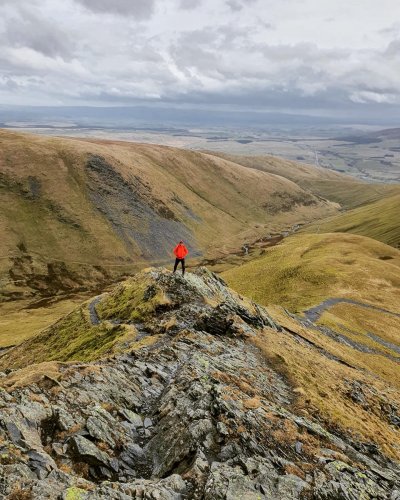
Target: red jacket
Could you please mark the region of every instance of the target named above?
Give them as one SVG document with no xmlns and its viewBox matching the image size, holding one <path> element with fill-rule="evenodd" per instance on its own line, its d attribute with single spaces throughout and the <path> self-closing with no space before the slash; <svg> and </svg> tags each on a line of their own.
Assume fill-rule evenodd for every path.
<svg viewBox="0 0 400 500">
<path fill-rule="evenodd" d="M 177 259 L 184 259 L 187 254 L 188 254 L 188 250 L 184 244 L 180 244 L 180 242 L 174 249 L 174 253 Z"/>
</svg>

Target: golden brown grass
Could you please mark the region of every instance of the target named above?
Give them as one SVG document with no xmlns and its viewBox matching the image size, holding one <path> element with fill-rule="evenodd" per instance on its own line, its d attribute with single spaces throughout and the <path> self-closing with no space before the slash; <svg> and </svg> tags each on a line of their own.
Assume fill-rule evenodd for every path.
<svg viewBox="0 0 400 500">
<path fill-rule="evenodd" d="M 243 402 L 243 406 L 247 409 L 256 409 L 260 407 L 261 406 L 261 402 L 259 397 L 255 396 L 255 397 L 248 399 L 244 400 Z"/>
<path fill-rule="evenodd" d="M 381 446 L 383 451 L 393 457 L 400 458 L 400 435 L 380 410 L 384 400 L 399 405 L 400 399 L 398 388 L 399 368 L 396 363 L 392 363 L 392 370 L 387 372 L 383 369 L 379 372 L 369 365 L 368 356 L 336 343 L 330 339 L 322 338 L 313 332 L 302 330 L 297 326 L 301 334 L 313 339 L 317 345 L 323 346 L 329 351 L 344 360 L 349 359 L 355 368 L 349 367 L 325 356 L 311 346 L 300 342 L 290 333 L 266 330 L 258 335 L 253 341 L 261 350 L 273 366 L 289 380 L 293 386 L 302 389 L 296 404 L 297 408 L 312 416 L 319 416 L 329 425 L 351 434 L 358 440 L 368 441 L 372 440 Z M 358 404 L 349 397 L 349 384 L 354 381 L 362 383 L 364 388 L 376 390 L 376 395 L 368 395 L 366 406 Z M 386 363 L 386 359 L 378 356 L 381 365 Z"/>
<path fill-rule="evenodd" d="M 389 314 L 381 313 L 349 304 L 337 304 L 322 314 L 318 323 L 332 328 L 357 342 L 373 349 L 400 359 L 400 353 L 396 351 L 400 348 L 400 318 Z M 371 332 L 387 344 L 384 344 L 371 337 Z M 393 348 L 391 345 L 398 348 Z"/>
<path fill-rule="evenodd" d="M 400 389 L 399 364 L 395 361 L 384 356 L 385 352 L 382 348 L 381 353 L 374 354 L 361 352 L 350 346 L 337 342 L 315 330 L 303 328 L 295 321 L 286 315 L 282 310 L 278 313 L 277 308 L 273 308 L 272 313 L 273 317 L 285 327 L 290 329 L 308 341 L 332 354 L 343 361 L 351 367 L 358 370 L 369 372 L 380 379 Z M 337 324 L 333 325 L 340 331 L 340 325 Z M 358 342 L 363 343 L 361 338 L 357 338 Z"/>
<path fill-rule="evenodd" d="M 6 389 L 11 391 L 17 388 L 27 386 L 33 384 L 41 383 L 45 379 L 56 382 L 62 377 L 61 368 L 68 366 L 62 363 L 52 361 L 50 362 L 45 362 L 28 366 L 10 374 L 6 377 L 0 379 L 0 387 L 6 388 Z"/>
<path fill-rule="evenodd" d="M 244 166 L 266 172 L 284 177 L 291 180 L 300 186 L 314 193 L 337 203 L 347 208 L 352 208 L 400 193 L 400 186 L 396 185 L 373 184 L 364 182 L 344 174 L 333 171 L 326 168 L 290 161 L 267 155 L 263 156 L 247 156 L 231 155 L 224 153 L 213 153 L 210 154 L 227 159 Z"/>
<path fill-rule="evenodd" d="M 266 250 L 265 256 L 222 274 L 234 289 L 268 306 L 269 313 L 288 332 L 274 332 L 267 329 L 254 340 L 276 370 L 284 375 L 292 385 L 297 398 L 296 408 L 300 413 L 317 416 L 333 427 L 352 434 L 355 439 L 376 442 L 384 452 L 395 458 L 400 458 L 400 435 L 383 409 L 391 404 L 400 408 L 400 366 L 392 357 L 400 357 L 395 350 L 368 337 L 367 333 L 373 333 L 384 341 L 400 346 L 399 330 L 400 320 L 395 316 L 350 304 L 337 304 L 323 314 L 320 322 L 364 346 L 372 347 L 377 353 L 365 353 L 335 340 L 315 329 L 306 328 L 287 314 L 282 306 L 299 312 L 330 297 L 347 297 L 393 311 L 398 312 L 400 285 L 400 251 L 369 238 L 341 233 L 317 235 L 299 234 L 284 240 L 279 246 Z M 349 395 L 352 383 L 360 383 L 365 391 L 365 404 L 356 403 Z"/>
<path fill-rule="evenodd" d="M 33 494 L 30 488 L 28 489 L 20 485 L 16 485 L 11 492 L 7 497 L 7 500 L 33 500 Z"/>
<path fill-rule="evenodd" d="M 34 336 L 69 313 L 81 303 L 83 299 L 82 295 L 58 301 L 49 305 L 37 308 L 29 308 L 30 303 L 29 300 L 0 303 L 0 347 L 6 347 L 18 344 L 30 337 Z"/>
<path fill-rule="evenodd" d="M 240 248 L 243 241 L 296 222 L 303 222 L 336 213 L 336 206 L 313 197 L 290 180 L 261 171 L 247 168 L 230 161 L 205 154 L 163 146 L 118 142 L 37 136 L 0 130 L 0 175 L 5 175 L 4 187 L 0 191 L 0 227 L 2 234 L 0 245 L 0 256 L 18 253 L 17 246 L 22 240 L 31 254 L 36 253 L 47 256 L 41 264 L 47 260 L 58 259 L 77 264 L 84 263 L 117 266 L 107 268 L 118 275 L 118 266 L 124 262 L 133 269 L 144 266 L 144 259 L 138 246 L 127 247 L 110 223 L 91 201 L 86 188 L 87 176 L 85 165 L 89 154 L 100 155 L 130 184 L 144 186 L 150 202 L 162 203 L 192 232 L 198 248 L 204 252 L 212 252 L 222 248 Z M 79 228 L 66 223 L 50 207 L 60 207 L 63 214 L 79 223 Z M 40 195 L 33 199 L 29 191 L 33 178 L 40 186 Z M 282 197 L 292 203 L 291 210 L 281 206 Z M 136 228 L 145 233 L 149 230 L 145 220 Z M 266 209 L 267 205 L 274 209 L 268 213 Z M 166 251 L 165 259 L 170 258 L 170 252 Z"/>
</svg>

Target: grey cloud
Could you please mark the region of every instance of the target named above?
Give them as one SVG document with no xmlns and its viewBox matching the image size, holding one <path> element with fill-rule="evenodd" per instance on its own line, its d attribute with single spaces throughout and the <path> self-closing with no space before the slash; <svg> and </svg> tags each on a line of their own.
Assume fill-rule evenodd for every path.
<svg viewBox="0 0 400 500">
<path fill-rule="evenodd" d="M 70 58 L 74 47 L 74 43 L 69 36 L 53 23 L 24 8 L 19 11 L 18 16 L 13 16 L 8 22 L 3 37 L 4 42 L 14 47 L 28 47 L 47 56 L 52 57 L 60 56 L 67 59 Z"/>
<path fill-rule="evenodd" d="M 41 0 L 2 0 L 0 6 L 0 7 L 10 5 L 14 8 L 17 8 L 24 5 L 36 6 L 39 5 Z"/>
<path fill-rule="evenodd" d="M 176 41 L 174 47 L 178 48 L 180 47 L 196 51 L 197 47 L 202 47 L 203 50 L 214 50 L 216 55 L 223 56 L 222 51 L 232 51 L 235 43 L 240 43 L 242 46 L 245 41 L 252 49 L 254 45 L 250 38 L 250 34 L 252 31 L 252 26 L 235 27 L 229 24 L 220 24 L 213 27 L 183 32 Z"/>
<path fill-rule="evenodd" d="M 17 81 L 13 78 L 8 77 L 6 76 L 2 76 L 4 77 L 0 77 L 0 88 L 4 90 L 14 91 L 20 87 L 20 86 Z"/>
<path fill-rule="evenodd" d="M 399 38 L 390 42 L 385 52 L 385 55 L 389 57 L 395 57 L 400 58 L 400 38 Z"/>
<path fill-rule="evenodd" d="M 93 12 L 98 13 L 107 13 L 132 16 L 140 20 L 148 19 L 153 15 L 155 4 L 155 0 L 74 0 Z"/>
<path fill-rule="evenodd" d="M 396 25 L 391 25 L 394 14 L 381 20 L 373 34 L 376 44 L 372 46 L 360 36 L 355 44 L 352 33 L 348 32 L 348 39 L 339 37 L 341 26 L 340 15 L 333 9 L 323 9 L 320 0 L 304 0 L 304 9 L 293 9 L 298 3 L 293 0 L 166 0 L 114 0 L 0 0 L 0 98 L 19 101 L 22 97 L 47 104 L 49 100 L 92 104 L 154 102 L 178 105 L 195 105 L 214 108 L 220 104 L 226 107 L 317 110 L 322 112 L 349 107 L 354 110 L 395 107 L 400 101 L 400 40 Z M 314 8 L 319 11 L 317 22 L 326 21 L 318 37 L 308 36 L 313 32 L 315 19 L 311 19 Z M 131 20 L 147 20 L 140 27 Z"/>
<path fill-rule="evenodd" d="M 230 7 L 231 10 L 235 11 L 239 11 L 243 9 L 243 5 L 240 1 L 236 0 L 229 0 L 225 3 Z"/>
<path fill-rule="evenodd" d="M 193 10 L 199 7 L 200 7 L 203 2 L 203 0 L 179 0 L 179 7 L 184 10 Z"/>
<path fill-rule="evenodd" d="M 345 102 L 400 102 L 400 89 L 395 77 L 389 74 L 384 78 L 379 68 L 379 61 L 386 61 L 389 55 L 399 54 L 398 42 L 392 42 L 384 53 L 377 51 L 361 51 L 356 58 L 348 49 L 321 48 L 315 43 L 280 44 L 254 43 L 249 30 L 245 28 L 236 29 L 226 25 L 213 29 L 197 30 L 183 34 L 171 50 L 172 54 L 177 65 L 188 78 L 193 91 L 200 90 L 207 94 L 207 79 L 212 79 L 213 83 L 209 85 L 210 89 L 224 89 L 224 96 L 230 96 L 231 102 L 238 102 L 240 96 L 255 96 L 259 90 L 263 94 L 276 96 L 280 93 L 287 98 L 289 92 L 296 93 L 299 102 L 305 102 L 305 98 L 316 103 L 321 96 L 328 102 L 327 96 L 336 93 Z"/>
<path fill-rule="evenodd" d="M 244 7 L 254 3 L 258 0 L 226 0 L 226 5 L 233 11 L 241 11 Z"/>
<path fill-rule="evenodd" d="M 384 28 L 377 30 L 377 33 L 382 35 L 393 36 L 398 36 L 400 33 L 400 23 L 398 22 L 395 23 L 390 25 Z"/>
</svg>

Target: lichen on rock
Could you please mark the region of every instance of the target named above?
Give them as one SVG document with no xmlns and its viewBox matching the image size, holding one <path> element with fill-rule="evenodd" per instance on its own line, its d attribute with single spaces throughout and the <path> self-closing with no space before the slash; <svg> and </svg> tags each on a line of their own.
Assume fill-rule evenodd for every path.
<svg viewBox="0 0 400 500">
<path fill-rule="evenodd" d="M 0 392 L 0 498 L 11 495 L 16 484 L 36 498 L 73 500 L 130 498 L 172 500 L 195 499 L 267 499 L 396 498 L 400 489 L 400 465 L 374 450 L 362 452 L 346 434 L 334 433 L 315 417 L 298 413 L 294 404 L 297 395 L 290 384 L 265 358 L 252 339 L 266 329 L 275 334 L 282 328 L 269 317 L 267 310 L 232 292 L 214 273 L 201 269 L 182 277 L 161 269 L 152 268 L 138 274 L 101 297 L 97 305 L 99 324 L 129 325 L 135 327 L 136 336 L 125 338 L 124 349 L 117 352 L 111 349 L 92 361 L 71 361 L 57 364 L 58 375 L 54 384 L 46 384 L 39 378 L 28 378 L 26 384 L 15 384 L 19 371 L 13 371 L 0 380 L 6 390 Z M 13 354 L 30 347 L 28 342 Z"/>
</svg>

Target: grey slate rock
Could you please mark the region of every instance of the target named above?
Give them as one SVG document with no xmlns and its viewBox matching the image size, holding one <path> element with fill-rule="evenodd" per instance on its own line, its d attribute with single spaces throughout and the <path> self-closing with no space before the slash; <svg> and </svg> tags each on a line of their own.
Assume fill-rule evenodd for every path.
<svg viewBox="0 0 400 500">
<path fill-rule="evenodd" d="M 182 278 L 158 269 L 151 269 L 148 274 L 149 280 L 162 289 L 170 303 L 151 314 L 138 327 L 139 331 L 158 335 L 155 344 L 130 351 L 127 344 L 124 352 L 92 363 L 70 363 L 55 392 L 50 387 L 33 385 L 13 390 L 11 394 L 0 390 L 0 498 L 7 498 L 15 483 L 23 483 L 37 499 L 69 499 L 73 495 L 81 500 L 96 499 L 227 500 L 294 499 L 298 498 L 360 500 L 384 499 L 399 500 L 400 466 L 372 444 L 352 442 L 345 433 L 332 434 L 323 424 L 311 417 L 295 414 L 292 389 L 249 340 L 266 326 L 280 329 L 279 325 L 270 325 L 265 309 L 254 305 L 249 308 L 212 273 L 202 268 Z M 299 432 L 289 443 L 272 440 L 273 428 L 284 429 L 286 423 Z M 315 451 L 302 445 L 308 434 L 319 441 L 319 449 Z M 398 413 L 398 408 L 385 400 L 386 420 Z M 254 395 L 260 398 L 259 408 L 247 408 L 243 403 Z M 368 394 L 368 387 L 349 385 L 349 391 Z M 175 325 L 171 330 L 164 326 L 169 322 Z M 248 384 L 242 388 L 243 378 Z"/>
<path fill-rule="evenodd" d="M 107 467 L 110 465 L 110 460 L 107 454 L 97 448 L 93 443 L 82 436 L 74 436 L 68 440 L 68 446 L 71 453 L 79 458 L 79 460 L 84 461 L 92 465 L 97 465 Z"/>
</svg>

